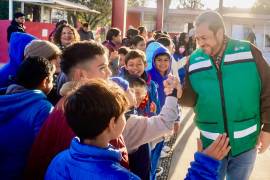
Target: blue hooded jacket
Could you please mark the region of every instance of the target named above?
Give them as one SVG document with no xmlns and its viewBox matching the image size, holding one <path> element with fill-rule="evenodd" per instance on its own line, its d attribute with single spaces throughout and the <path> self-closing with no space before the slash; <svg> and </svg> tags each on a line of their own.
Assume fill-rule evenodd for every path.
<svg viewBox="0 0 270 180">
<path fill-rule="evenodd" d="M 48 168 L 45 176 L 45 180 L 51 180 L 55 179 L 59 180 L 63 179 L 64 180 L 74 179 L 87 180 L 91 179 L 96 180 L 132 180 L 139 180 L 139 177 L 129 171 L 120 165 L 121 155 L 119 151 L 114 149 L 110 146 L 106 148 L 102 148 L 94 146 L 83 144 L 80 143 L 78 138 L 74 137 L 71 143 L 70 148 L 58 154 L 52 161 Z"/>
<path fill-rule="evenodd" d="M 153 57 L 155 50 L 159 48 L 160 47 L 164 47 L 163 45 L 157 42 L 152 42 L 147 46 L 146 51 L 146 56 L 147 64 L 146 71 L 150 71 L 148 70 L 152 69 L 152 65 Z"/>
<path fill-rule="evenodd" d="M 163 81 L 167 79 L 168 77 L 168 75 L 171 71 L 171 67 L 172 59 L 170 53 L 167 48 L 166 48 L 162 46 L 160 47 L 159 47 L 155 50 L 153 55 L 152 58 L 152 69 L 148 72 L 151 77 L 152 80 L 158 84 L 158 95 L 160 103 L 160 107 L 162 107 L 164 105 L 166 96 L 164 92 L 164 88 Z M 164 76 L 161 75 L 157 69 L 155 63 L 155 58 L 160 55 L 162 55 L 163 54 L 167 54 L 170 58 L 170 63 L 169 67 Z"/>
<path fill-rule="evenodd" d="M 48 101 L 46 95 L 42 91 L 38 90 L 26 90 L 21 86 L 15 85 L 11 85 L 8 89 L 12 86 L 15 86 L 18 90 L 20 86 L 20 91 L 13 93 L 11 92 L 0 96 L 0 164 L 0 175 L 1 179 L 21 179 L 22 173 L 26 165 L 27 157 L 33 142 L 43 123 L 47 118 L 53 107 Z"/>
<path fill-rule="evenodd" d="M 12 80 L 11 82 L 10 77 L 14 77 L 16 74 L 18 68 L 24 58 L 24 51 L 25 47 L 33 40 L 38 38 L 26 33 L 15 32 L 13 33 L 12 33 L 9 45 L 9 62 L 6 64 L 1 68 L 0 69 L 0 88 L 6 87 L 11 84 L 12 84 Z"/>
</svg>

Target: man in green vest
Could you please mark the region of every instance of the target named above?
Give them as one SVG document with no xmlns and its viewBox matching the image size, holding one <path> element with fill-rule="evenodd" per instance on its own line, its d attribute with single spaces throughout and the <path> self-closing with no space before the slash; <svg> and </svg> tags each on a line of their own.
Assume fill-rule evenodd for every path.
<svg viewBox="0 0 270 180">
<path fill-rule="evenodd" d="M 222 17 L 217 13 L 213 11 L 207 11 L 198 16 L 195 22 L 195 35 L 199 48 L 190 55 L 186 68 L 186 75 L 183 90 L 183 94 L 180 100 L 180 105 L 193 107 L 195 114 L 195 122 L 200 131 L 201 138 L 204 148 L 208 147 L 220 134 L 226 133 L 229 138 L 231 149 L 229 155 L 222 160 L 222 164 L 220 168 L 220 179 L 224 179 L 226 175 L 227 180 L 247 180 L 252 172 L 257 152 L 262 153 L 266 151 L 270 144 L 270 68 L 259 50 L 249 42 L 234 40 L 225 35 L 225 27 Z"/>
</svg>

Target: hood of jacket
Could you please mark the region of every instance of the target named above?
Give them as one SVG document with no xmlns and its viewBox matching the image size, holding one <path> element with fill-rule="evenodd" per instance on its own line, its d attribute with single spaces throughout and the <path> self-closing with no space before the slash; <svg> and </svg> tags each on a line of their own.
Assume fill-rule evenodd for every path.
<svg viewBox="0 0 270 180">
<path fill-rule="evenodd" d="M 164 54 L 168 55 L 170 59 L 170 63 L 169 68 L 166 72 L 165 76 L 163 76 L 167 78 L 168 75 L 171 71 L 172 58 L 168 49 L 164 47 L 160 46 L 162 47 L 158 47 L 154 52 L 152 58 L 152 69 L 149 71 L 155 71 L 153 72 L 158 73 L 160 74 L 157 69 L 155 63 L 155 58 L 160 55 L 164 55 Z"/>
<path fill-rule="evenodd" d="M 103 148 L 92 146 L 90 146 L 85 144 L 81 144 L 79 139 L 78 137 L 74 137 L 71 143 L 70 150 L 70 152 L 71 156 L 75 159 L 82 159 L 84 162 L 87 158 L 89 161 L 89 162 L 105 160 L 110 160 L 118 162 L 120 162 L 121 158 L 121 154 L 120 151 L 113 149 L 111 145 L 110 144 L 107 148 Z"/>
<path fill-rule="evenodd" d="M 152 80 L 158 84 L 158 89 L 157 87 L 158 92 L 158 96 L 160 101 L 160 106 L 162 107 L 164 105 L 165 101 L 165 97 L 163 81 L 167 79 L 168 75 L 171 71 L 172 58 L 171 57 L 170 53 L 167 48 L 163 47 L 158 47 L 154 52 L 152 58 L 152 69 L 148 72 Z M 169 68 L 164 76 L 163 77 L 157 69 L 154 61 L 157 56 L 162 54 L 167 54 L 170 58 L 170 63 Z"/>
<path fill-rule="evenodd" d="M 9 46 L 9 55 L 10 59 L 9 63 L 13 64 L 11 65 L 19 66 L 23 60 L 24 56 L 24 51 L 25 47 L 33 40 L 38 38 L 26 33 L 15 32 L 13 33 L 12 33 Z"/>
<path fill-rule="evenodd" d="M 150 70 L 152 67 L 152 62 L 154 53 L 157 48 L 158 50 L 158 48 L 163 46 L 164 47 L 163 45 L 157 42 L 152 42 L 147 46 L 146 51 L 146 56 L 147 64 L 146 71 Z"/>
<path fill-rule="evenodd" d="M 4 123 L 10 120 L 15 116 L 26 109 L 26 107 L 31 106 L 32 106 L 36 103 L 38 103 L 42 100 L 46 100 L 47 102 L 47 98 L 46 96 L 42 91 L 38 90 L 30 90 L 24 89 L 24 90 L 18 86 L 19 87 L 15 87 L 14 85 L 10 85 L 14 87 L 8 88 L 7 91 L 9 91 L 8 94 L 2 95 L 0 97 L 0 124 Z"/>
</svg>

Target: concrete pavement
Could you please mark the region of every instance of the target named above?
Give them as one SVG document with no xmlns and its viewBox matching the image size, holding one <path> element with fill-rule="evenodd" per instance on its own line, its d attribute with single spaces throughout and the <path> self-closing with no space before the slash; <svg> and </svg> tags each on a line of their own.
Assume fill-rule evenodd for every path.
<svg viewBox="0 0 270 180">
<path fill-rule="evenodd" d="M 182 130 L 176 139 L 174 145 L 172 145 L 173 149 L 173 153 L 171 157 L 163 159 L 161 163 L 165 170 L 163 175 L 158 178 L 158 180 L 168 179 L 169 180 L 183 180 L 187 172 L 190 163 L 193 159 L 194 152 L 196 152 L 197 148 L 197 144 L 196 140 L 199 136 L 199 132 L 193 123 L 194 114 L 191 109 L 187 108 L 183 108 L 183 118 L 181 126 Z M 257 161 L 256 159 L 255 167 L 251 176 L 250 180 L 270 180 L 270 150 L 265 153 L 257 156 Z M 166 165 L 164 165 L 167 164 L 167 168 Z"/>
</svg>

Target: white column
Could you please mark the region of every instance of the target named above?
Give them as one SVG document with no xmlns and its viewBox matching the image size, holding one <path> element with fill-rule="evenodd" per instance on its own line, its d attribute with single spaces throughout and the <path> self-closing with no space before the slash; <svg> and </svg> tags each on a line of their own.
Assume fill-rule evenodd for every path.
<svg viewBox="0 0 270 180">
<path fill-rule="evenodd" d="M 21 12 L 24 13 L 24 2 L 21 2 Z"/>
<path fill-rule="evenodd" d="M 9 0 L 9 20 L 12 20 L 13 18 L 13 0 Z"/>
<path fill-rule="evenodd" d="M 144 11 L 142 11 L 141 13 L 140 20 L 141 18 L 140 23 L 142 26 L 146 26 L 144 24 Z"/>
<path fill-rule="evenodd" d="M 41 9 L 40 18 L 40 22 L 43 22 L 44 10 L 44 6 L 41 5 Z"/>
</svg>

